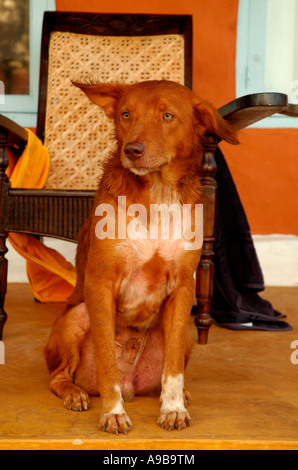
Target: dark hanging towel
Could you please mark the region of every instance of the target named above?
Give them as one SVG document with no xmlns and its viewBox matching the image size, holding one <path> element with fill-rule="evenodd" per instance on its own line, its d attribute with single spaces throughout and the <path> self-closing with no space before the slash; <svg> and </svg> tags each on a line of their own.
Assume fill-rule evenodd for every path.
<svg viewBox="0 0 298 470">
<path fill-rule="evenodd" d="M 234 182 L 226 162 L 221 151 L 217 149 L 215 156 L 218 167 L 216 177 L 218 187 L 217 196 L 217 207 L 215 225 L 215 234 L 216 238 L 214 246 L 215 255 L 213 261 L 215 266 L 214 287 L 214 293 L 211 308 L 211 315 L 216 325 L 235 330 L 289 331 L 293 328 L 287 323 L 280 320 L 284 315 L 274 309 L 270 302 L 260 297 L 258 293 L 264 290 L 264 279 L 254 246 L 247 219 Z"/>
</svg>

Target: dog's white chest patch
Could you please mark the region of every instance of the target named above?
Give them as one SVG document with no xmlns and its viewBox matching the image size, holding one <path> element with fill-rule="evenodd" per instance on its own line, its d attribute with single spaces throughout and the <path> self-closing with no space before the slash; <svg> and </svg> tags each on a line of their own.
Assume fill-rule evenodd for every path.
<svg viewBox="0 0 298 470">
<path fill-rule="evenodd" d="M 165 240 L 127 240 L 123 243 L 121 255 L 124 255 L 125 265 L 124 274 L 119 291 L 119 308 L 122 313 L 128 315 L 130 319 L 142 311 L 144 316 L 149 319 L 153 316 L 157 314 L 163 302 L 173 291 L 177 284 L 178 278 L 179 262 L 183 248 L 180 240 L 171 241 Z"/>
<path fill-rule="evenodd" d="M 130 246 L 133 252 L 138 259 L 143 262 L 148 262 L 157 252 L 165 261 L 178 260 L 185 249 L 185 239 L 183 231 L 184 230 L 181 206 L 178 204 L 166 205 L 168 204 L 150 204 L 150 213 L 149 215 L 142 205 L 135 204 L 133 210 L 137 210 L 137 216 L 131 218 L 127 226 L 127 246 Z"/>
<path fill-rule="evenodd" d="M 145 263 L 152 259 L 155 254 L 157 254 L 166 261 L 170 261 L 174 260 L 178 261 L 181 255 L 184 251 L 184 242 L 181 240 L 152 240 L 135 240 L 127 241 L 127 245 L 128 245 L 135 256 L 140 262 Z"/>
</svg>

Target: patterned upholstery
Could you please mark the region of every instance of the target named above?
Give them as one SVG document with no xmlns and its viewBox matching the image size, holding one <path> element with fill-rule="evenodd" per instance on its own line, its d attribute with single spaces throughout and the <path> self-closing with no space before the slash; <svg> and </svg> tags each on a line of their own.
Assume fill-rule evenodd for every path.
<svg viewBox="0 0 298 470">
<path fill-rule="evenodd" d="M 50 152 L 51 162 L 49 175 L 45 188 L 50 189 L 95 189 L 100 175 L 100 163 L 114 149 L 113 125 L 100 108 L 92 104 L 82 92 L 71 84 L 70 79 L 78 77 L 82 79 L 94 76 L 101 82 L 115 82 L 130 83 L 153 79 L 169 79 L 184 84 L 184 37 L 179 35 L 124 37 L 98 36 L 59 32 L 53 32 L 50 39 L 47 108 L 45 130 L 45 144 Z"/>
</svg>

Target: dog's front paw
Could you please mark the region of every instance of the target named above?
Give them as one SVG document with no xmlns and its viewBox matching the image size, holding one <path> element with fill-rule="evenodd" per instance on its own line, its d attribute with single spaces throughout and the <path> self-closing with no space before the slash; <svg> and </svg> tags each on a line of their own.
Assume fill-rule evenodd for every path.
<svg viewBox="0 0 298 470">
<path fill-rule="evenodd" d="M 118 434 L 120 433 L 125 434 L 132 429 L 132 424 L 128 416 L 125 412 L 121 414 L 108 414 L 106 413 L 101 416 L 99 424 L 99 428 L 104 431 L 114 434 Z"/>
<path fill-rule="evenodd" d="M 161 411 L 161 413 L 159 417 L 157 422 L 162 428 L 167 430 L 170 431 L 175 429 L 180 430 L 185 428 L 191 425 L 191 419 L 189 414 L 186 409 L 185 410 L 177 411 L 169 411 L 165 412 Z"/>
</svg>

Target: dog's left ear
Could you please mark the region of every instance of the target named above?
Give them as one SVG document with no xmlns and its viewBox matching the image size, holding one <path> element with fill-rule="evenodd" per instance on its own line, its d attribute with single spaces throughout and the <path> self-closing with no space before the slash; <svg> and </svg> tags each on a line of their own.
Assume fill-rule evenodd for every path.
<svg viewBox="0 0 298 470">
<path fill-rule="evenodd" d="M 196 126 L 199 133 L 203 134 L 207 134 L 209 133 L 217 135 L 220 139 L 224 140 L 231 144 L 235 145 L 239 144 L 237 133 L 229 123 L 219 115 L 216 109 L 209 102 L 200 101 L 194 105 L 194 110 L 196 121 Z"/>
<path fill-rule="evenodd" d="M 82 90 L 92 102 L 103 108 L 108 117 L 114 120 L 116 115 L 117 104 L 123 93 L 126 85 L 118 84 L 100 83 L 102 84 L 92 84 L 75 81 L 71 80 L 72 84 Z"/>
</svg>

